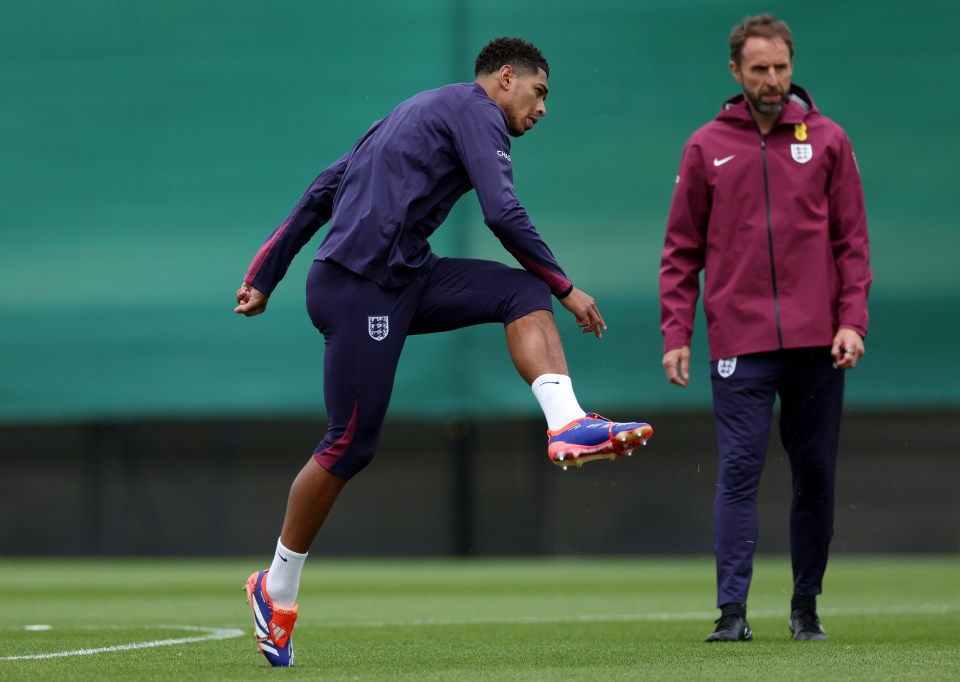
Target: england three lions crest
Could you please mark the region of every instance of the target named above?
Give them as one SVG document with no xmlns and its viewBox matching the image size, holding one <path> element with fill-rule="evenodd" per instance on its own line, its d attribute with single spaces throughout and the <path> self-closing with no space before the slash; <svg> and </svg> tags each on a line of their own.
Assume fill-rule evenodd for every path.
<svg viewBox="0 0 960 682">
<path fill-rule="evenodd" d="M 813 155 L 812 146 L 811 144 L 791 144 L 791 150 L 792 158 L 798 163 L 804 164 L 811 160 Z"/>
<path fill-rule="evenodd" d="M 368 332 L 371 338 L 377 341 L 382 341 L 388 336 L 389 330 L 389 316 L 368 316 Z"/>
<path fill-rule="evenodd" d="M 727 378 L 733 375 L 735 371 L 737 362 L 737 357 L 731 358 L 718 359 L 718 373 L 721 378 Z"/>
</svg>

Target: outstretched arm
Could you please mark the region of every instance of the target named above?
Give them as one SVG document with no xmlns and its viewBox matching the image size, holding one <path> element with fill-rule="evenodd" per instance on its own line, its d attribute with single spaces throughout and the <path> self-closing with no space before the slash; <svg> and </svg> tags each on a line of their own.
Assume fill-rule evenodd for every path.
<svg viewBox="0 0 960 682">
<path fill-rule="evenodd" d="M 259 249 L 242 280 L 265 296 L 270 296 L 284 275 L 296 254 L 331 217 L 333 202 L 347 163 L 347 154 L 323 171 L 307 190 L 284 222 L 276 228 Z"/>
</svg>

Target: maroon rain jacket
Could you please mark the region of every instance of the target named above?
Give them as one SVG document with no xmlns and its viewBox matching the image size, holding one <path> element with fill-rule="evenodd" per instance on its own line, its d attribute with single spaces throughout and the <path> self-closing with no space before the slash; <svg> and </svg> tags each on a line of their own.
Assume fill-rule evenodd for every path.
<svg viewBox="0 0 960 682">
<path fill-rule="evenodd" d="M 863 191 L 852 147 L 843 129 L 820 113 L 805 90 L 793 85 L 790 100 L 770 134 L 762 137 L 752 118 L 742 94 L 728 100 L 714 120 L 693 133 L 684 148 L 669 216 L 660 273 L 661 326 L 665 352 L 690 344 L 700 287 L 699 274 L 704 271 L 704 300 L 711 360 L 780 349 L 831 345 L 839 327 L 849 327 L 865 337 L 868 327 L 867 297 L 872 279 Z"/>
</svg>

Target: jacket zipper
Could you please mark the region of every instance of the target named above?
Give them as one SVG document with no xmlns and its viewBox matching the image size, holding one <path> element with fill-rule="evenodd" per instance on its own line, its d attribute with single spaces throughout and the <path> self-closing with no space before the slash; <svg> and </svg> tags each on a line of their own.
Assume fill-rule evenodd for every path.
<svg viewBox="0 0 960 682">
<path fill-rule="evenodd" d="M 766 217 L 768 235 L 769 251 L 776 325 L 777 331 L 779 349 L 784 349 L 780 312 L 778 293 L 776 271 L 774 253 L 770 198 L 766 151 L 765 137 L 761 134 L 760 139 L 764 182 Z"/>
</svg>

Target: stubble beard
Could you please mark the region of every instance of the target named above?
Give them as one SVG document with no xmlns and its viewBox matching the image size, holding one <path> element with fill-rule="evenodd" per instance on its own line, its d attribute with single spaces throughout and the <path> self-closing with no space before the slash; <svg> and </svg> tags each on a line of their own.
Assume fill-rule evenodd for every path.
<svg viewBox="0 0 960 682">
<path fill-rule="evenodd" d="M 748 96 L 755 110 L 766 116 L 777 116 L 787 104 L 786 96 L 784 92 L 778 91 L 774 93 L 769 92 L 762 92 L 756 97 Z M 773 103 L 763 101 L 762 96 L 776 94 L 780 95 L 780 101 Z"/>
<path fill-rule="evenodd" d="M 525 128 L 518 126 L 513 122 L 508 122 L 508 132 L 510 136 L 515 137 L 521 137 L 526 132 Z"/>
</svg>

